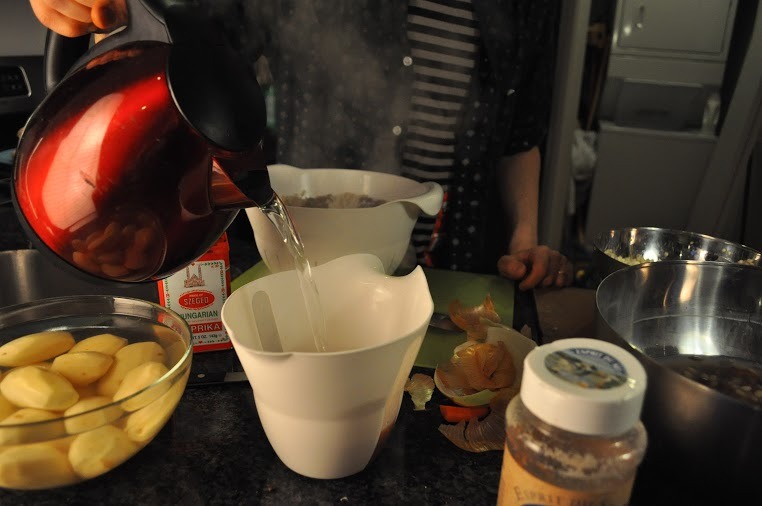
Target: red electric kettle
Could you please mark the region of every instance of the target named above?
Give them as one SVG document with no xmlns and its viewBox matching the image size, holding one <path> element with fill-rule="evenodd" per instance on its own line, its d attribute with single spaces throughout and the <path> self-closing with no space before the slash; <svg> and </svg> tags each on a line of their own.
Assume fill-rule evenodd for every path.
<svg viewBox="0 0 762 506">
<path fill-rule="evenodd" d="M 215 25 L 192 3 L 169 0 L 127 0 L 128 26 L 88 49 L 89 37 L 71 39 L 50 33 L 47 40 L 45 71 L 50 92 L 27 122 L 17 150 L 12 187 L 14 205 L 23 227 L 35 246 L 83 272 L 114 282 L 140 282 L 161 279 L 193 262 L 219 238 L 241 208 L 268 203 L 273 197 L 261 148 L 266 118 L 264 99 L 250 65 L 245 64 L 231 48 Z M 247 174 L 255 180 L 246 185 L 252 189 L 245 195 L 233 182 Z"/>
</svg>

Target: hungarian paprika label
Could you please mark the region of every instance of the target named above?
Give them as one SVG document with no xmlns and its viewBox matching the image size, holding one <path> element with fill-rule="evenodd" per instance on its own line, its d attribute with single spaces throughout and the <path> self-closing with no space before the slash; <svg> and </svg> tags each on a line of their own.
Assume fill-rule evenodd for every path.
<svg viewBox="0 0 762 506">
<path fill-rule="evenodd" d="M 162 305 L 178 313 L 188 324 L 192 333 L 193 352 L 200 352 L 232 348 L 231 343 L 221 319 L 222 307 L 230 293 L 229 254 L 226 237 L 223 237 L 224 243 L 217 242 L 210 250 L 184 269 L 158 282 L 160 301 Z"/>
<path fill-rule="evenodd" d="M 497 504 L 503 506 L 628 506 L 634 479 L 623 482 L 618 482 L 611 488 L 600 490 L 573 490 L 561 488 L 541 480 L 521 467 L 506 447 L 504 454 Z"/>
</svg>

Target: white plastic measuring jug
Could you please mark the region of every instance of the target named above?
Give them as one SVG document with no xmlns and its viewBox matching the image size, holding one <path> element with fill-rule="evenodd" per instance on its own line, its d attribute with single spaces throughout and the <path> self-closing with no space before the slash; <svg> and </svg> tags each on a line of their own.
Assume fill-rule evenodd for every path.
<svg viewBox="0 0 762 506">
<path fill-rule="evenodd" d="M 404 277 L 387 276 L 378 257 L 367 254 L 355 254 L 338 258 L 312 269 L 326 323 L 328 352 L 317 353 L 295 271 L 286 271 L 263 277 L 239 288 L 228 298 L 222 310 L 222 319 L 252 387 L 259 417 L 269 441 L 282 462 L 295 472 L 312 478 L 333 479 L 355 474 L 367 466 L 393 427 L 400 409 L 404 386 L 419 350 L 433 311 L 433 303 L 425 276 L 420 267 Z M 262 292 L 267 295 L 273 313 L 253 310 L 252 303 L 262 304 Z"/>
</svg>

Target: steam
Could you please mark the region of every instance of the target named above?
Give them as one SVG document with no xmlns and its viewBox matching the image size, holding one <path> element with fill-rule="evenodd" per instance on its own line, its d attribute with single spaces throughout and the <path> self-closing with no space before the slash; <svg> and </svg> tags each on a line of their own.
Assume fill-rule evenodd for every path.
<svg viewBox="0 0 762 506">
<path fill-rule="evenodd" d="M 366 27 L 349 25 L 339 21 L 343 16 L 329 10 L 342 8 L 363 9 L 358 5 L 348 7 L 340 2 L 315 2 L 308 0 L 294 0 L 290 9 L 281 7 L 287 2 L 241 1 L 240 5 L 234 0 L 205 0 L 212 17 L 222 22 L 233 44 L 243 57 L 254 63 L 262 53 L 267 59 L 274 83 L 276 96 L 276 118 L 279 140 L 279 162 L 302 167 L 345 167 L 396 173 L 400 172 L 397 150 L 397 138 L 392 131 L 393 125 L 402 124 L 408 107 L 405 87 L 390 80 L 391 65 L 402 65 L 390 60 L 390 53 L 384 45 L 372 43 Z M 295 69 L 293 76 L 286 73 L 287 69 Z"/>
</svg>

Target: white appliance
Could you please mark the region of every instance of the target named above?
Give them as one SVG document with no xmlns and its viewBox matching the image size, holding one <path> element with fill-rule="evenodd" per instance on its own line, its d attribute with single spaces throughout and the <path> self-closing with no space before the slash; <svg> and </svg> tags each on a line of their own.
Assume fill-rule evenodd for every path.
<svg viewBox="0 0 762 506">
<path fill-rule="evenodd" d="M 631 226 L 656 226 L 683 230 L 688 229 L 694 212 L 696 196 L 702 189 L 707 171 L 718 143 L 715 127 L 719 111 L 719 99 L 737 8 L 737 0 L 618 0 L 607 77 L 601 104 L 601 120 L 598 141 L 598 157 L 587 215 L 586 235 L 590 241 L 599 233 L 610 229 Z"/>
<path fill-rule="evenodd" d="M 601 108 L 601 119 L 611 121 L 618 125 L 675 130 L 701 129 L 705 105 L 721 87 L 736 11 L 736 0 L 620 0 L 617 4 L 611 50 Z"/>
</svg>

